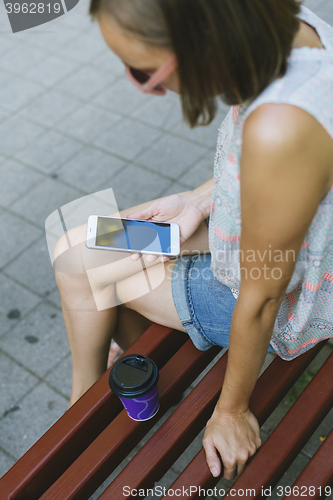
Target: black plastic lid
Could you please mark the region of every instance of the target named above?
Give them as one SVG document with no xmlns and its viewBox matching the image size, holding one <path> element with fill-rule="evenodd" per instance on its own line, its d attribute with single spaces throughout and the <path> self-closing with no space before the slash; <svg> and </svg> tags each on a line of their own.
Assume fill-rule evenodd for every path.
<svg viewBox="0 0 333 500">
<path fill-rule="evenodd" d="M 110 372 L 109 379 L 109 384 L 110 388 L 118 397 L 127 398 L 134 398 L 142 396 L 150 392 L 157 383 L 159 376 L 158 370 L 156 365 L 150 358 L 137 354 L 132 354 L 120 358 L 115 364 Z"/>
</svg>

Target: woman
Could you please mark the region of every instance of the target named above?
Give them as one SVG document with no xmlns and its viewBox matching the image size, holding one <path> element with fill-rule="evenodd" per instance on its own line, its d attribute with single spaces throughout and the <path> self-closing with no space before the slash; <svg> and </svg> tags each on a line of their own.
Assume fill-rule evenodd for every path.
<svg viewBox="0 0 333 500">
<path fill-rule="evenodd" d="M 208 466 L 215 477 L 221 473 L 220 453 L 226 479 L 232 479 L 242 471 L 247 460 L 261 445 L 259 424 L 247 405 L 267 352 L 274 351 L 285 359 L 292 359 L 323 339 L 333 335 L 333 204 L 333 28 L 293 0 L 91 0 L 90 13 L 99 23 L 102 34 L 110 49 L 124 61 L 130 78 L 143 91 L 157 93 L 167 88 L 180 94 L 184 117 L 191 127 L 208 124 L 214 116 L 217 96 L 233 105 L 220 130 L 213 179 L 194 190 L 153 201 L 122 212 L 122 217 L 177 222 L 181 233 L 181 257 L 176 260 L 151 256 L 143 257 L 151 280 L 165 273 L 162 283 L 147 294 L 145 290 L 146 280 L 138 255 L 118 262 L 117 267 L 96 269 L 88 275 L 56 273 L 73 359 L 72 404 L 105 370 L 111 336 L 125 349 L 153 321 L 188 333 L 198 349 L 205 350 L 215 344 L 229 347 L 228 364 L 220 398 L 207 424 L 203 442 Z M 84 241 L 85 227 L 70 232 L 71 244 Z M 57 246 L 56 257 L 66 249 L 66 239 L 61 239 Z M 132 299 L 129 292 L 134 289 L 143 292 L 139 298 Z M 133 332 L 132 338 L 123 336 L 126 331 Z M 205 221 L 210 215 L 209 232 Z"/>
</svg>

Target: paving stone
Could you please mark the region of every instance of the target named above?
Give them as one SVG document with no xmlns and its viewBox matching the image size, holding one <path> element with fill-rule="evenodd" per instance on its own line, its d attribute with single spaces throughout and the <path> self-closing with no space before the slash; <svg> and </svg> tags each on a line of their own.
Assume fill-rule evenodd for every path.
<svg viewBox="0 0 333 500">
<path fill-rule="evenodd" d="M 184 192 L 189 191 L 189 188 L 186 186 L 177 182 L 173 182 L 168 188 L 159 195 L 159 197 L 163 197 L 168 196 L 175 194 L 178 194 Z"/>
<path fill-rule="evenodd" d="M 108 89 L 95 98 L 93 102 L 99 105 L 104 109 L 105 108 L 121 113 L 125 115 L 132 113 L 141 106 L 153 98 L 152 97 L 139 92 L 131 82 L 124 78 L 119 80 Z"/>
<path fill-rule="evenodd" d="M 316 13 L 316 12 L 320 6 L 326 3 L 326 0 L 304 0 L 302 4 L 311 10 Z"/>
<path fill-rule="evenodd" d="M 109 178 L 111 183 L 114 175 L 124 166 L 124 162 L 112 156 L 94 148 L 85 148 L 67 163 L 58 171 L 59 179 L 61 179 L 84 191 L 91 192 L 95 190 L 100 186 L 107 184 Z"/>
<path fill-rule="evenodd" d="M 129 119 L 125 119 L 95 141 L 95 144 L 111 152 L 130 160 L 136 158 L 144 150 L 148 148 L 161 137 L 161 133 L 157 130 Z"/>
<path fill-rule="evenodd" d="M 108 52 L 104 52 L 93 60 L 90 64 L 91 64 L 106 72 L 106 73 L 110 72 L 112 74 L 116 76 L 121 76 L 125 74 L 125 66 L 121 59 L 117 56 L 110 50 Z"/>
<path fill-rule="evenodd" d="M 63 235 L 64 230 L 68 231 L 73 228 L 86 224 L 89 216 L 93 214 L 105 215 L 107 216 L 118 212 L 117 205 L 112 188 L 107 188 L 104 182 L 102 191 L 97 191 L 69 202 L 61 207 L 60 211 L 63 219 L 62 223 L 58 211 L 51 214 L 48 218 L 45 225 L 47 232 L 47 239 L 51 238 L 50 242 L 48 241 L 50 248 L 53 244 L 52 239 L 54 237 L 58 239 Z"/>
<path fill-rule="evenodd" d="M 44 176 L 22 165 L 14 160 L 8 160 L 1 164 L 0 175 L 0 195 L 1 205 L 5 207 L 10 207 L 12 203 L 18 199 L 34 186 L 44 179 Z"/>
<path fill-rule="evenodd" d="M 5 86 L 1 88 L 1 100 L 3 107 L 13 112 L 19 110 L 34 100 L 45 91 L 41 86 L 31 82 L 27 80 L 23 83 L 21 77 L 14 77 L 13 75 Z M 21 89 L 24 84 L 24 90 Z"/>
<path fill-rule="evenodd" d="M 316 9 L 316 14 L 326 22 L 332 26 L 333 26 L 333 10 L 331 2 L 327 2 L 323 4 L 320 4 L 319 8 Z"/>
<path fill-rule="evenodd" d="M 54 424 L 67 409 L 67 400 L 45 385 L 41 383 L 27 395 L 19 404 L 17 410 L 9 413 L 0 421 L 0 445 L 7 450 L 13 455 L 19 458 Z"/>
<path fill-rule="evenodd" d="M 75 12 L 79 13 L 82 17 L 83 16 L 87 17 L 89 12 L 89 8 L 90 2 L 89 0 L 81 0 L 77 6 L 76 5 L 74 13 Z M 90 23 L 90 19 L 89 17 L 89 21 Z"/>
<path fill-rule="evenodd" d="M 53 266 L 53 258 L 56 245 L 60 237 L 64 234 L 64 230 L 68 231 L 73 228 L 86 224 L 90 214 L 98 214 L 107 216 L 118 213 L 112 189 L 107 189 L 100 192 L 89 195 L 61 207 L 61 213 L 63 218 L 64 226 L 61 222 L 57 211 L 49 217 L 46 222 L 47 232 L 46 232 L 49 255 Z M 77 273 L 82 273 L 83 269 L 81 263 L 81 258 L 79 257 L 75 262 L 75 266 L 70 268 L 70 272 Z M 69 273 L 67 265 L 61 271 Z M 107 252 L 102 252 L 104 258 L 108 259 Z M 85 241 L 85 233 L 84 231 L 82 243 Z M 58 271 L 60 270 L 58 266 Z"/>
<path fill-rule="evenodd" d="M 9 21 L 8 16 L 4 15 L 1 15 L 0 18 L 0 28 L 2 37 L 4 37 L 6 35 L 11 35 L 12 33 Z M 4 14 L 4 11 L 3 12 Z"/>
<path fill-rule="evenodd" d="M 47 173 L 55 172 L 57 170 L 68 161 L 77 153 L 82 149 L 82 144 L 55 131 L 51 130 L 39 138 L 37 142 L 34 142 L 17 154 L 17 158 L 18 158 L 37 169 Z"/>
<path fill-rule="evenodd" d="M 10 51 L 15 49 L 17 46 L 13 39 L 15 37 L 9 37 L 7 33 L 2 33 L 2 29 L 0 35 L 0 58 L 3 55 L 9 54 Z M 5 10 L 3 7 L 3 11 Z M 2 16 L 0 17 L 4 17 L 6 16 Z M 1 26 L 0 24 L 0 30 Z"/>
<path fill-rule="evenodd" d="M 57 128 L 66 133 L 87 143 L 92 143 L 109 130 L 116 124 L 120 122 L 121 117 L 115 113 L 110 112 L 106 112 L 96 107 L 89 104 L 82 104 L 78 110 L 63 120 L 58 124 Z"/>
<path fill-rule="evenodd" d="M 0 88 L 3 88 L 16 78 L 16 77 L 10 74 L 4 70 L 0 68 Z M 3 38 L 0 37 L 0 42 Z"/>
<path fill-rule="evenodd" d="M 180 183 L 181 183 L 190 188 L 193 189 L 201 185 L 213 177 L 214 171 L 214 160 L 215 152 L 211 151 L 205 157 L 178 179 Z"/>
<path fill-rule="evenodd" d="M 15 33 L 15 36 L 11 37 L 14 39 L 16 47 L 18 46 L 22 46 L 27 44 L 30 46 L 29 40 L 30 40 L 33 35 L 33 32 L 34 28 L 32 28 L 32 31 L 23 30 L 23 31 Z M 10 27 L 9 33 L 12 35 L 12 30 Z"/>
<path fill-rule="evenodd" d="M 106 74 L 105 72 L 91 66 L 89 67 L 83 67 L 70 77 L 56 87 L 61 91 L 79 98 L 86 100 L 91 99 L 98 95 L 106 88 L 115 81 L 115 76 L 111 74 Z"/>
<path fill-rule="evenodd" d="M 151 148 L 142 154 L 137 156 L 135 161 L 141 165 L 153 170 L 157 173 L 167 176 L 174 179 L 178 179 L 191 165 L 198 162 L 201 158 L 207 154 L 207 150 L 201 146 L 190 143 L 182 139 L 165 135 L 157 142 L 155 142 Z"/>
<path fill-rule="evenodd" d="M 14 465 L 15 461 L 13 458 L 7 455 L 1 450 L 0 451 L 0 478 Z"/>
<path fill-rule="evenodd" d="M 57 307 L 61 309 L 61 302 L 60 295 L 57 287 L 51 294 L 47 296 L 47 300 Z"/>
<path fill-rule="evenodd" d="M 5 237 L 6 244 L 1 245 L 0 250 L 0 268 L 1 268 L 11 261 L 27 248 L 31 244 L 39 238 L 42 233 L 41 230 L 24 221 L 8 212 L 3 212 L 0 216 L 0 225 L 2 232 Z"/>
<path fill-rule="evenodd" d="M 26 74 L 29 79 L 34 80 L 40 84 L 49 87 L 56 85 L 73 73 L 79 68 L 79 65 L 76 63 L 63 58 L 56 55 L 53 55 L 41 63 L 37 65 L 32 67 Z M 49 43 L 49 37 L 47 37 L 47 43 Z M 48 33 L 48 35 L 55 35 L 52 33 Z M 56 37 L 59 37 L 58 33 Z"/>
<path fill-rule="evenodd" d="M 306 444 L 302 450 L 309 456 L 313 456 L 320 446 L 323 438 L 327 437 L 333 427 L 333 410 L 331 410 L 323 420 Z"/>
<path fill-rule="evenodd" d="M 19 282 L 37 294 L 44 296 L 48 296 L 56 287 L 54 272 L 51 261 L 45 236 L 44 236 L 12 262 L 12 264 L 8 265 L 5 269 L 6 274 Z"/>
<path fill-rule="evenodd" d="M 0 336 L 13 326 L 17 324 L 24 315 L 32 309 L 40 302 L 40 298 L 13 281 L 9 278 L 1 273 L 0 276 Z"/>
<path fill-rule="evenodd" d="M 65 328 L 62 313 L 56 308 L 47 303 L 42 303 L 26 317 L 14 328 L 0 338 L 0 346 L 3 352 L 7 353 L 36 375 L 43 377 L 66 356 L 69 354 L 70 350 Z"/>
<path fill-rule="evenodd" d="M 34 66 L 37 71 L 41 71 L 42 65 L 44 64 L 46 70 L 51 69 L 53 72 L 55 68 L 59 66 L 59 72 L 62 73 L 68 66 L 68 62 L 71 66 L 79 67 L 71 61 L 68 61 L 61 57 L 61 49 L 66 50 L 66 47 L 69 42 L 74 40 L 77 36 L 77 32 L 64 25 L 63 18 L 52 20 L 52 31 L 41 31 L 37 34 L 32 32 L 28 42 L 35 46 L 40 47 L 48 51 L 53 52 L 57 51 L 59 55 L 60 60 L 62 60 L 64 68 L 61 68 L 56 60 L 57 56 L 50 55 L 48 59 L 39 64 Z M 34 74 L 34 69 L 32 69 L 32 74 Z M 43 79 L 44 75 L 40 75 Z M 36 71 L 35 75 L 37 75 Z"/>
<path fill-rule="evenodd" d="M 177 126 L 170 130 L 174 134 L 210 148 L 214 148 L 215 149 L 217 141 L 219 128 L 221 125 L 229 109 L 227 106 L 224 113 L 218 113 L 212 123 L 207 126 L 199 126 L 193 129 L 191 129 L 184 121 L 180 122 Z"/>
<path fill-rule="evenodd" d="M 134 165 L 130 165 L 123 169 L 113 179 L 110 187 L 112 187 L 119 209 L 120 210 L 154 199 L 170 185 L 170 181 Z"/>
<path fill-rule="evenodd" d="M 172 126 L 176 123 L 179 123 L 183 121 L 179 97 L 174 97 L 167 94 L 166 96 L 154 99 L 147 102 L 131 115 L 134 117 L 152 126 L 159 127 L 163 129 L 168 129 L 168 127 Z"/>
<path fill-rule="evenodd" d="M 53 90 L 45 93 L 26 108 L 25 108 L 21 114 L 48 126 L 53 126 L 80 107 L 80 102 L 72 98 Z"/>
<path fill-rule="evenodd" d="M 100 37 L 101 32 L 100 31 L 98 23 L 94 20 L 90 18 L 90 22 L 89 25 L 84 28 L 84 32 L 87 33 L 91 34 L 95 37 L 97 33 Z M 87 12 L 89 9 L 89 5 L 87 5 L 86 8 Z M 83 2 L 80 2 L 80 6 L 81 4 Z"/>
<path fill-rule="evenodd" d="M 6 111 L 2 109 L 0 111 L 0 124 L 4 122 L 9 116 L 8 111 Z"/>
<path fill-rule="evenodd" d="M 67 44 L 65 49 L 62 54 L 64 57 L 75 61 L 76 62 L 86 63 L 95 58 L 101 53 L 106 50 L 105 43 L 101 37 L 97 38 L 88 34 L 79 34 L 75 39 Z M 68 23 L 69 19 L 67 13 L 65 22 Z"/>
<path fill-rule="evenodd" d="M 1 139 L 0 146 L 0 150 L 6 154 L 13 155 L 27 145 L 32 143 L 45 129 L 42 127 L 33 123 L 24 117 L 18 116 L 14 116 L 0 125 L 0 133 Z"/>
<path fill-rule="evenodd" d="M 29 70 L 33 65 L 37 64 L 48 57 L 48 54 L 39 48 L 27 45 L 21 46 L 18 46 L 7 54 L 2 56 L 0 59 L 0 67 L 4 68 L 16 73 L 21 74 Z"/>
<path fill-rule="evenodd" d="M 52 387 L 54 387 L 66 397 L 69 399 L 71 394 L 72 378 L 72 356 L 70 355 L 63 360 L 49 373 L 45 379 Z"/>
<path fill-rule="evenodd" d="M 72 188 L 62 184 L 53 179 L 46 179 L 46 180 L 33 189 L 19 201 L 12 205 L 12 209 L 18 214 L 44 228 L 45 221 L 50 214 L 65 204 L 82 196 L 80 192 Z"/>
<path fill-rule="evenodd" d="M 88 14 L 88 8 L 85 13 L 80 12 L 79 5 L 67 13 L 66 15 L 62 17 L 62 24 L 67 27 L 74 29 L 78 33 L 86 32 L 90 28 L 91 20 Z"/>
<path fill-rule="evenodd" d="M 4 354 L 0 352 L 0 403 L 1 411 L 0 418 L 5 415 L 17 406 L 18 401 L 38 383 L 39 379 L 30 373 Z"/>
</svg>

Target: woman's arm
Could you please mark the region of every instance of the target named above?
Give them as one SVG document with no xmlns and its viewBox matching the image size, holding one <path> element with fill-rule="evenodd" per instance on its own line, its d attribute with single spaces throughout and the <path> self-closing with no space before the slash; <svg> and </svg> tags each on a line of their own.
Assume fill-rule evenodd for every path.
<svg viewBox="0 0 333 500">
<path fill-rule="evenodd" d="M 204 219 L 209 216 L 213 189 L 213 179 L 210 180 L 192 191 L 181 192 L 177 194 L 154 200 L 148 207 L 141 211 L 128 214 L 126 217 L 147 220 L 152 219 L 156 221 L 166 221 L 173 222 L 179 225 L 180 229 L 180 244 L 182 245 L 196 230 Z M 159 257 L 155 255 L 146 255 L 147 262 L 153 262 Z M 136 253 L 131 255 L 131 260 L 138 260 L 141 256 Z M 165 262 L 171 258 L 165 256 L 160 256 L 161 262 Z"/>
<path fill-rule="evenodd" d="M 186 193 L 186 196 L 199 208 L 203 215 L 203 219 L 206 219 L 210 215 L 212 195 L 213 194 L 214 182 L 213 178 L 212 178 L 192 191 Z"/>
<path fill-rule="evenodd" d="M 259 426 L 257 421 L 249 409 L 249 400 L 266 355 L 278 310 L 293 272 L 299 250 L 320 202 L 331 182 L 332 174 L 330 161 L 331 139 L 317 121 L 303 110 L 292 106 L 270 104 L 261 106 L 249 116 L 244 126 L 241 171 L 241 189 L 242 229 L 240 247 L 241 282 L 239 296 L 234 311 L 231 326 L 227 369 L 221 395 L 211 418 L 208 422 L 203 442 L 208 465 L 214 475 L 220 475 L 221 467 L 216 451 L 220 453 L 224 466 L 224 478 L 233 479 L 236 473 L 240 474 L 249 456 L 253 455 L 261 444 Z"/>
</svg>

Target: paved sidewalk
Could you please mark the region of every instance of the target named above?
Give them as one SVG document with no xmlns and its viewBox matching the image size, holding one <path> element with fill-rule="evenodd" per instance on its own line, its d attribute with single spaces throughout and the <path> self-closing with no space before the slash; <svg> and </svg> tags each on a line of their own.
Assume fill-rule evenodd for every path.
<svg viewBox="0 0 333 500">
<path fill-rule="evenodd" d="M 217 130 L 229 108 L 221 104 L 218 115 L 210 126 L 192 131 L 183 124 L 178 96 L 170 94 L 163 98 L 142 95 L 125 79 L 123 66 L 106 46 L 95 23 L 91 22 L 87 13 L 87 0 L 82 0 L 73 10 L 48 25 L 21 33 L 11 34 L 3 3 L 0 4 L 0 225 L 4 236 L 0 254 L 0 476 L 4 474 L 65 411 L 68 405 L 71 381 L 71 356 L 45 236 L 45 220 L 51 213 L 67 203 L 96 192 L 112 188 L 120 210 L 160 196 L 193 189 L 212 177 Z M 290 473 L 295 475 L 319 446 L 321 439 L 332 425 L 332 412 L 294 463 Z M 333 0 L 308 0 L 304 3 L 333 26 Z M 162 482 L 168 485 L 175 473 L 181 471 L 201 442 L 200 438 L 176 463 Z M 274 417 L 264 425 L 263 435 L 267 437 L 288 403 L 280 405 Z M 333 347 L 327 345 L 322 356 L 327 356 Z M 289 485 L 292 478 L 289 474 L 284 480 Z"/>
</svg>

